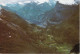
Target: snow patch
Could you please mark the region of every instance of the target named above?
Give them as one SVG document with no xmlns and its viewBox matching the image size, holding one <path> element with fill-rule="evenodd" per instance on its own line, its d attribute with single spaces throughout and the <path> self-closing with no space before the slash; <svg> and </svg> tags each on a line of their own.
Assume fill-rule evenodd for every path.
<svg viewBox="0 0 80 54">
<path fill-rule="evenodd" d="M 17 3 L 23 5 L 23 3 L 21 2 L 19 2 Z"/>
<path fill-rule="evenodd" d="M 24 5 L 24 3 L 31 3 L 31 1 L 25 1 L 23 2 L 18 2 L 18 4 Z"/>
<path fill-rule="evenodd" d="M 38 2 L 40 4 L 46 2 L 47 2 L 48 4 L 49 0 L 35 0 L 35 2 Z"/>
</svg>

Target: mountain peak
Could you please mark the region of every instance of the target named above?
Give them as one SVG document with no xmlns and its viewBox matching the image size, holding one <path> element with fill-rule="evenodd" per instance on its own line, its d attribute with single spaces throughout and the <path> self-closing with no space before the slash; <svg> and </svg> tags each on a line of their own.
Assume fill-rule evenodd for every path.
<svg viewBox="0 0 80 54">
<path fill-rule="evenodd" d="M 54 0 L 34 0 L 36 1 L 32 0 L 34 1 L 29 0 L 25 1 L 26 0 L 22 1 L 12 2 L 5 2 L 7 3 L 3 2 L 0 2 L 0 5 L 5 6 L 8 4 L 18 4 L 23 5 L 29 3 L 34 3 L 32 2 L 39 4 L 45 3 L 45 2 L 51 5 L 52 5 L 57 2 Z"/>
</svg>

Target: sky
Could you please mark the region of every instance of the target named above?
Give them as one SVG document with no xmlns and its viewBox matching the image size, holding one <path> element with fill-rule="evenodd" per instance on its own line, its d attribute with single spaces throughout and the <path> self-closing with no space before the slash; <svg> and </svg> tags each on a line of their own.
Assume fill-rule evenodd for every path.
<svg viewBox="0 0 80 54">
<path fill-rule="evenodd" d="M 74 0 L 56 0 L 63 4 L 74 4 L 75 3 Z"/>
<path fill-rule="evenodd" d="M 37 1 L 41 3 L 46 2 L 44 1 L 48 2 L 48 0 L 0 0 L 0 4 L 4 4 L 8 3 L 17 2 L 30 1 Z M 55 0 L 58 1 L 63 4 L 74 4 L 75 3 L 74 0 Z"/>
</svg>

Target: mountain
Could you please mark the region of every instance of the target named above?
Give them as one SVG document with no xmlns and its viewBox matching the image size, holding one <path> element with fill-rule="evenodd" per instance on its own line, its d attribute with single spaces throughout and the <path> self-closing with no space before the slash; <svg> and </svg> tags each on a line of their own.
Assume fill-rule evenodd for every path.
<svg viewBox="0 0 80 54">
<path fill-rule="evenodd" d="M 18 3 L 11 4 L 7 4 L 4 6 L 1 5 L 1 7 L 7 10 L 15 13 L 30 23 L 34 24 L 38 24 L 36 25 L 41 24 L 39 23 L 43 20 L 40 20 L 42 17 L 39 19 L 38 17 L 48 11 L 52 9 L 53 7 L 54 9 L 54 7 L 56 3 L 57 2 L 52 2 L 52 0 L 49 1 L 51 2 L 45 2 L 40 4 L 39 5 L 37 1 L 37 3 L 35 2 L 25 3 L 21 4 L 20 2 Z"/>
<path fill-rule="evenodd" d="M 31 43 L 29 38 L 30 34 L 29 36 L 30 31 L 31 27 L 30 29 L 31 26 L 24 20 L 16 14 L 6 10 L 2 8 L 0 10 L 1 15 L 0 13 L 0 53 L 15 53 L 24 52 L 28 52 L 26 53 L 30 52 L 35 53 L 33 52 L 38 52 L 35 47 L 34 47 L 29 43 Z"/>
<path fill-rule="evenodd" d="M 4 6 L 1 7 L 7 10 L 15 13 L 24 19 L 29 23 L 31 24 L 35 24 L 41 27 L 45 27 L 49 25 L 54 25 L 59 24 L 64 20 L 70 17 L 77 11 L 78 7 L 78 5 L 65 5 L 58 2 L 57 3 L 51 0 L 49 0 L 48 4 L 47 2 L 46 2 L 39 4 L 35 2 L 26 3 L 20 4 L 22 3 L 7 4 L 8 5 Z"/>
<path fill-rule="evenodd" d="M 75 14 L 75 11 L 76 13 L 79 8 L 79 5 L 65 5 L 58 2 L 57 2 L 55 6 L 52 10 L 45 12 L 45 13 L 39 17 L 40 19 L 41 17 L 42 16 L 42 23 L 43 26 L 54 25 L 59 24 L 65 20 L 69 18 Z"/>
<path fill-rule="evenodd" d="M 79 6 L 74 5 L 70 6 L 65 5 L 58 3 L 57 2 L 58 6 L 55 7 L 55 9 L 49 10 L 51 11 L 44 13 L 46 14 L 43 14 L 44 17 L 43 16 L 42 22 L 40 22 L 42 26 L 44 21 L 46 23 L 48 27 L 44 28 L 42 28 L 38 26 L 37 26 L 34 24 L 30 24 L 25 20 L 18 15 L 8 10 L 3 9 L 5 8 L 0 8 L 0 26 L 1 24 L 0 29 L 0 52 L 3 53 L 1 52 L 6 53 L 37 53 L 35 54 L 40 53 L 51 53 L 55 54 L 53 53 L 60 54 L 69 54 L 70 52 L 70 51 L 75 44 L 79 43 Z M 60 9 L 61 12 L 60 13 L 64 18 L 60 17 L 57 16 L 58 12 L 57 11 Z M 55 22 L 63 21 L 59 24 L 53 25 L 53 23 L 51 23 L 55 21 Z M 48 17 L 48 13 L 50 13 L 49 15 L 52 14 L 51 17 L 52 16 L 53 17 L 48 18 L 44 18 L 46 16 Z M 54 14 L 53 16 L 54 13 L 55 15 L 55 18 L 59 18 L 58 19 L 60 18 L 60 20 L 58 21 L 57 20 L 53 18 Z M 72 16 L 65 15 L 68 14 L 68 13 Z M 64 8 L 63 10 L 65 11 L 62 11 L 61 9 Z M 56 11 L 55 13 L 54 11 L 56 8 Z M 71 9 L 72 7 L 73 9 L 73 10 Z M 68 11 L 69 9 L 70 11 L 70 12 Z M 52 19 L 52 21 L 51 20 L 49 19 Z M 42 15 L 40 16 L 42 17 Z M 66 16 L 65 18 L 64 16 Z"/>
<path fill-rule="evenodd" d="M 80 0 L 74 0 L 76 4 L 80 4 Z"/>
</svg>

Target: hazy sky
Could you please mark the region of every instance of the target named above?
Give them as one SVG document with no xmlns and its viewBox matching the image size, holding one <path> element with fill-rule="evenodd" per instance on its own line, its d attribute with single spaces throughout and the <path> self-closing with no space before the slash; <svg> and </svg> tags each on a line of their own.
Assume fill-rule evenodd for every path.
<svg viewBox="0 0 80 54">
<path fill-rule="evenodd" d="M 0 3 L 6 3 L 13 2 L 24 1 L 29 1 L 27 0 L 0 0 Z"/>
<path fill-rule="evenodd" d="M 17 2 L 22 1 L 20 2 L 25 1 L 38 1 L 42 3 L 46 1 L 47 2 L 49 0 L 0 0 L 0 4 L 2 3 L 6 4 L 4 3 L 7 3 Z M 74 0 L 56 0 L 59 1 L 60 3 L 67 4 L 73 4 L 74 2 Z"/>
</svg>

